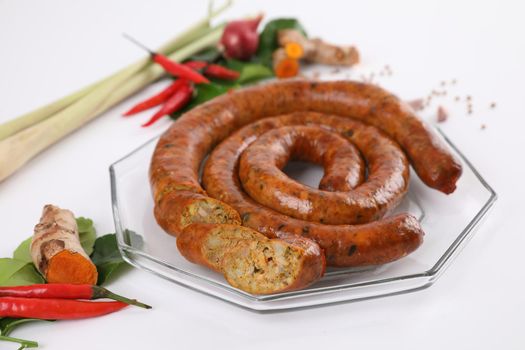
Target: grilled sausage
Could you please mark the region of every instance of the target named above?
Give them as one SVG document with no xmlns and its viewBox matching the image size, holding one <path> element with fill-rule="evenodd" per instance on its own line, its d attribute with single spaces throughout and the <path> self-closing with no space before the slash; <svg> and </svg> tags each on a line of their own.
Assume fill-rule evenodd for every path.
<svg viewBox="0 0 525 350">
<path fill-rule="evenodd" d="M 260 124 L 267 126 L 271 124 L 266 120 L 253 123 L 241 129 L 232 138 L 238 141 L 238 146 L 242 147 L 248 138 L 259 137 L 243 153 L 240 159 L 239 176 L 244 189 L 255 201 L 279 212 L 299 219 L 330 224 L 362 224 L 382 218 L 386 211 L 398 203 L 407 191 L 409 174 L 408 162 L 400 147 L 375 128 L 343 118 L 320 114 L 297 113 L 289 118 L 283 117 L 282 123 L 272 118 L 276 128 L 263 134 L 266 128 Z M 325 153 L 322 146 L 330 135 L 338 140 L 334 146 L 339 148 L 340 153 L 330 152 L 328 156 L 330 163 L 347 160 L 345 149 L 338 144 L 350 144 L 336 134 L 350 134 L 349 129 L 353 135 L 349 136 L 361 151 L 367 161 L 369 171 L 367 181 L 353 190 L 345 192 L 330 192 L 316 189 L 300 184 L 286 176 L 281 170 L 292 155 L 299 155 L 303 158 L 308 157 L 315 162 L 315 157 L 307 156 L 313 153 Z M 308 123 L 321 123 L 325 120 L 329 119 L 325 126 L 334 130 L 308 126 L 301 126 L 303 120 Z M 211 157 L 209 163 L 213 164 L 218 157 Z M 295 121 L 297 126 L 285 126 Z"/>
<path fill-rule="evenodd" d="M 208 152 L 217 144 L 238 128 L 261 118 L 299 111 L 312 111 L 354 118 L 379 128 L 401 145 L 418 175 L 426 185 L 446 193 L 453 193 L 462 170 L 459 161 L 453 156 L 435 133 L 421 120 L 414 114 L 410 107 L 395 96 L 375 85 L 349 81 L 321 82 L 312 82 L 305 80 L 287 80 L 274 83 L 248 88 L 217 98 L 190 111 L 183 116 L 160 138 L 154 153 L 150 170 L 150 178 L 156 202 L 165 192 L 166 187 L 176 189 L 180 187 L 195 192 L 202 192 L 198 175 L 200 164 Z"/>
<path fill-rule="evenodd" d="M 312 126 L 285 127 L 269 131 L 250 145 L 244 153 L 247 158 L 252 158 L 246 153 L 251 152 L 254 157 L 263 156 L 264 160 L 260 161 L 258 167 L 261 172 L 266 172 L 268 166 L 272 166 L 272 170 L 285 185 L 298 186 L 303 190 L 310 188 L 282 175 L 280 171 L 288 162 L 291 158 L 322 165 L 324 169 L 324 174 L 319 184 L 319 189 L 326 191 L 349 191 L 361 184 L 365 177 L 366 166 L 357 147 L 338 134 Z M 254 165 L 246 164 L 245 167 L 248 171 Z M 256 144 L 258 149 L 253 149 Z"/>
<path fill-rule="evenodd" d="M 416 219 L 407 213 L 362 225 L 328 225 L 291 218 L 258 204 L 242 190 L 237 174 L 240 149 L 244 150 L 254 139 L 242 139 L 235 150 L 226 145 L 232 138 L 225 139 L 240 128 L 259 119 L 296 112 L 307 111 L 360 120 L 381 130 L 396 141 L 405 152 L 417 173 L 424 183 L 445 193 L 452 193 L 461 174 L 461 166 L 440 140 L 413 112 L 410 108 L 396 97 L 374 85 L 347 81 L 335 82 L 311 82 L 303 80 L 288 80 L 245 89 L 217 98 L 186 113 L 160 138 L 152 158 L 150 177 L 155 203 L 155 212 L 159 224 L 170 233 L 177 234 L 186 229 L 191 233 L 190 224 L 197 222 L 237 223 L 235 210 L 241 214 L 243 225 L 251 227 L 270 237 L 291 237 L 290 234 L 313 239 L 326 250 L 327 262 L 335 266 L 351 266 L 386 263 L 404 256 L 421 244 L 423 233 Z M 186 203 L 206 203 L 207 194 L 215 198 L 212 207 L 217 210 L 222 218 L 203 219 L 202 215 L 188 216 L 183 221 L 179 214 L 184 212 Z M 375 217 L 379 217 L 396 204 L 406 189 L 409 177 L 400 168 L 392 173 L 402 174 L 390 197 L 390 201 L 372 203 L 379 208 Z M 199 181 L 199 169 L 204 158 L 217 144 L 226 139 L 213 153 L 204 169 L 205 192 Z M 254 247 L 252 242 L 250 247 L 244 246 L 236 251 L 239 257 L 247 256 Z M 184 201 L 176 200 L 183 192 L 183 199 L 195 196 L 196 200 Z M 373 141 L 361 151 L 374 149 Z M 345 137 L 352 139 L 353 130 L 349 129 Z M 238 286 L 247 289 L 249 285 L 238 282 Z M 354 190 L 368 185 L 368 180 Z M 390 188 L 378 186 L 387 193 Z M 384 174 L 378 178 L 386 180 Z"/>
<path fill-rule="evenodd" d="M 317 125 L 347 136 L 356 144 L 370 164 L 372 169 L 368 181 L 357 187 L 357 191 L 362 188 L 368 191 L 370 183 L 381 182 L 388 178 L 385 174 L 392 173 L 392 161 L 388 160 L 389 154 L 397 149 L 388 138 L 380 138 L 378 130 L 351 119 L 310 112 L 299 112 L 279 117 L 266 118 L 244 127 L 217 146 L 209 157 L 203 172 L 203 183 L 209 195 L 228 204 L 240 213 L 243 225 L 250 227 L 270 237 L 293 234 L 312 239 L 318 243 L 325 252 L 328 265 L 342 267 L 384 264 L 401 258 L 413 251 L 422 243 L 424 234 L 417 220 L 409 214 L 401 214 L 364 225 L 328 225 L 295 219 L 261 205 L 244 192 L 238 177 L 239 158 L 243 152 L 257 136 L 273 129 L 282 130 L 282 126 L 295 125 Z M 386 180 L 385 185 L 375 190 L 381 195 L 399 186 L 390 186 Z M 389 165 L 386 170 L 378 171 L 373 168 Z M 338 207 L 330 206 L 327 211 L 337 211 Z M 399 173 L 393 178 L 400 178 Z"/>
</svg>

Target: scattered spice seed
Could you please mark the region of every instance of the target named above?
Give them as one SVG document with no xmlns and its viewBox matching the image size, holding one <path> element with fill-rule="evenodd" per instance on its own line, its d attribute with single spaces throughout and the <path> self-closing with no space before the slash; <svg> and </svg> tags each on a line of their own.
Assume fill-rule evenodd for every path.
<svg viewBox="0 0 525 350">
<path fill-rule="evenodd" d="M 455 96 L 454 100 L 456 101 L 460 101 L 460 96 Z"/>
<path fill-rule="evenodd" d="M 417 111 L 419 110 L 423 110 L 425 105 L 424 102 L 425 101 L 421 98 L 417 99 L 415 99 L 407 102 L 413 109 Z"/>
<path fill-rule="evenodd" d="M 452 79 L 451 82 L 452 85 L 456 85 L 457 84 L 457 80 L 456 79 Z"/>
<path fill-rule="evenodd" d="M 490 109 L 494 109 L 496 107 L 496 103 L 494 102 L 493 101 L 490 105 Z"/>
<path fill-rule="evenodd" d="M 469 95 L 467 95 L 466 98 L 467 101 L 471 101 L 472 99 L 473 98 Z"/>
<path fill-rule="evenodd" d="M 486 125 L 485 124 L 481 124 L 480 128 L 482 129 L 480 130 L 485 130 L 486 129 Z"/>
<path fill-rule="evenodd" d="M 448 118 L 448 114 L 444 107 L 440 106 L 439 106 L 437 110 L 437 121 L 438 123 L 442 123 L 446 121 Z"/>
</svg>

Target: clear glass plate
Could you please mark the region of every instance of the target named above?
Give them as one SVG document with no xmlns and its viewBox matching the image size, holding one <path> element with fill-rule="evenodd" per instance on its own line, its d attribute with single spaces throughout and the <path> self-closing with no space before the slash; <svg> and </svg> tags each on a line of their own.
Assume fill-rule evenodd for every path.
<svg viewBox="0 0 525 350">
<path fill-rule="evenodd" d="M 431 286 L 447 268 L 453 259 L 471 238 L 476 227 L 497 198 L 495 191 L 490 187 L 472 165 L 440 131 L 444 139 L 463 161 L 464 172 L 453 195 L 447 196 L 425 186 L 413 172 L 409 193 L 396 212 L 407 211 L 419 217 L 426 235 L 424 243 L 417 251 L 398 261 L 386 265 L 358 269 L 346 268 L 342 269 L 330 268 L 324 277 L 318 282 L 304 290 L 264 296 L 252 295 L 229 286 L 221 275 L 203 267 L 188 262 L 178 252 L 175 238 L 165 233 L 157 224 L 153 215 L 153 205 L 148 178 L 148 169 L 157 138 L 153 139 L 110 166 L 112 205 L 119 247 L 125 259 L 133 265 L 176 283 L 248 309 L 260 311 L 274 311 L 348 301 L 353 301 L 419 290 Z M 316 186 L 322 174 L 322 169 L 295 164 L 286 169 L 287 173 L 307 184 Z M 143 240 L 139 240 L 127 230 L 133 231 L 142 236 Z"/>
</svg>

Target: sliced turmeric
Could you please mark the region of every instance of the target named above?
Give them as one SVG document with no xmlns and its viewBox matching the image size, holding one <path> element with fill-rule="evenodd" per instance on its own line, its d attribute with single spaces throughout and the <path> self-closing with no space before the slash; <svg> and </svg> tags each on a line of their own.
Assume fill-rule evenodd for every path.
<svg viewBox="0 0 525 350">
<path fill-rule="evenodd" d="M 302 48 L 304 52 L 303 57 L 306 61 L 330 65 L 342 65 L 351 66 L 359 62 L 359 54 L 357 50 L 354 46 L 340 46 L 324 42 L 322 39 L 308 39 L 299 31 L 291 29 L 283 29 L 278 32 L 278 45 L 285 48 L 292 43 Z"/>
<path fill-rule="evenodd" d="M 296 59 L 299 59 L 303 57 L 304 53 L 303 47 L 299 43 L 293 42 L 288 42 L 284 47 L 286 53 L 288 57 Z"/>
<path fill-rule="evenodd" d="M 46 205 L 44 209 L 39 223 L 35 226 L 34 233 L 30 247 L 32 260 L 37 268 L 49 283 L 96 284 L 98 276 L 96 267 L 85 252 L 80 243 L 77 224 L 74 216 L 71 211 L 51 205 Z"/>
<path fill-rule="evenodd" d="M 275 50 L 272 57 L 273 59 L 273 69 L 276 77 L 281 78 L 288 78 L 297 76 L 299 72 L 300 66 L 299 62 L 297 59 L 289 57 L 286 52 L 284 48 L 280 48 Z"/>
</svg>

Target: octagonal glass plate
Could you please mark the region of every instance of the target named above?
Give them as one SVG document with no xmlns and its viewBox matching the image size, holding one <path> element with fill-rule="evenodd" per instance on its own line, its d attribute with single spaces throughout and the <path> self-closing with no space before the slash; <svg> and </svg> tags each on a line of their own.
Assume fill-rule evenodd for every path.
<svg viewBox="0 0 525 350">
<path fill-rule="evenodd" d="M 119 247 L 125 259 L 133 265 L 176 283 L 217 298 L 251 310 L 262 311 L 274 311 L 349 301 L 353 301 L 419 290 L 433 284 L 472 236 L 474 229 L 496 200 L 496 194 L 471 164 L 447 138 L 440 132 L 444 139 L 462 161 L 464 170 L 455 192 L 447 196 L 425 186 L 412 171 L 409 193 L 395 212 L 407 211 L 419 218 L 426 234 L 424 243 L 418 250 L 401 260 L 380 266 L 364 268 L 330 268 L 321 280 L 304 290 L 271 295 L 252 295 L 231 287 L 220 274 L 186 261 L 177 251 L 175 238 L 165 233 L 157 224 L 153 215 L 153 205 L 148 178 L 148 169 L 157 138 L 150 141 L 111 165 L 110 170 L 113 212 Z M 323 169 L 293 162 L 285 169 L 288 174 L 304 183 L 317 186 Z M 130 231 L 140 234 L 143 239 L 138 239 Z"/>
</svg>

